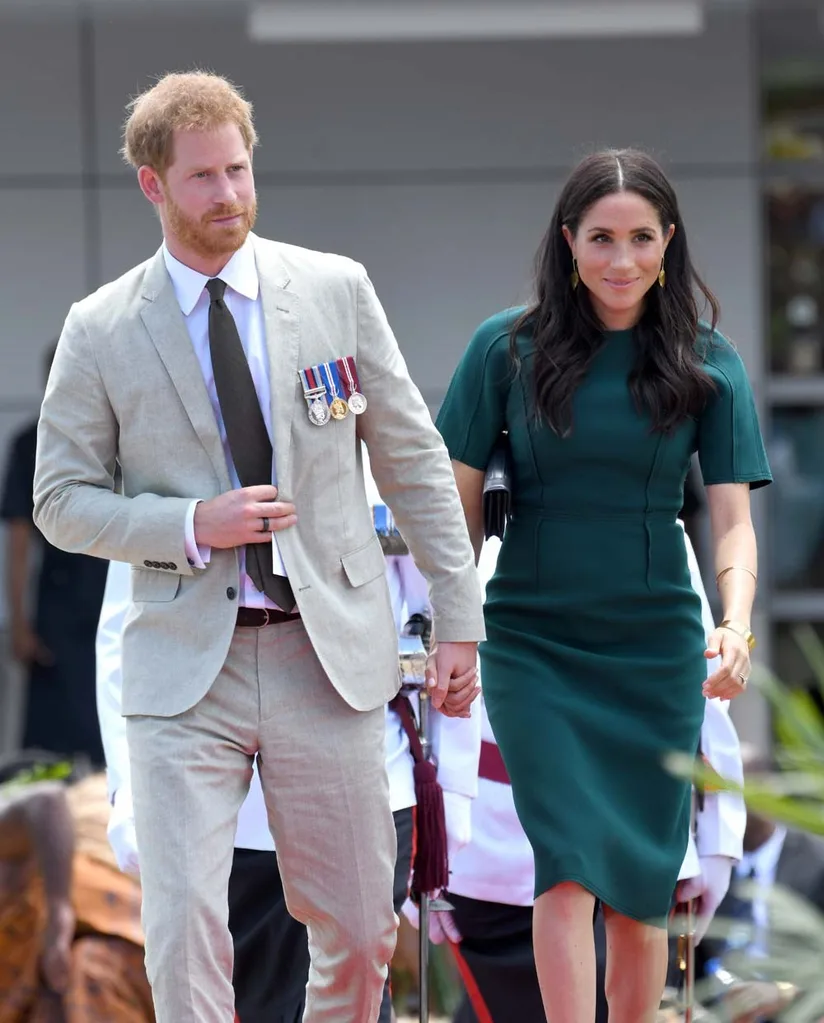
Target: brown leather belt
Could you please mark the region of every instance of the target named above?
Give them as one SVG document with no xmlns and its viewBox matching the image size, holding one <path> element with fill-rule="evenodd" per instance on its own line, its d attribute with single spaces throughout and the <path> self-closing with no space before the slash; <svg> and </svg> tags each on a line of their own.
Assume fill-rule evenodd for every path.
<svg viewBox="0 0 824 1023">
<path fill-rule="evenodd" d="M 299 619 L 300 615 L 296 613 L 288 613 L 278 609 L 238 607 L 236 626 L 240 628 L 260 628 L 270 625 L 278 624 Z"/>
</svg>

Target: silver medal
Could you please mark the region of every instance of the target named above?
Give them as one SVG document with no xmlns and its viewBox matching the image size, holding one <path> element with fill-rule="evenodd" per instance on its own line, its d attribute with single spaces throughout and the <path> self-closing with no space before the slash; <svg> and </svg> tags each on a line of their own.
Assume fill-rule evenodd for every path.
<svg viewBox="0 0 824 1023">
<path fill-rule="evenodd" d="M 359 415 L 365 412 L 367 408 L 367 400 L 365 396 L 359 392 L 353 391 L 349 396 L 347 402 L 348 405 L 353 414 Z"/>
<path fill-rule="evenodd" d="M 320 398 L 315 398 L 309 405 L 308 412 L 308 416 L 310 420 L 314 425 L 321 426 L 325 425 L 330 421 L 331 413 L 328 404 Z"/>
</svg>

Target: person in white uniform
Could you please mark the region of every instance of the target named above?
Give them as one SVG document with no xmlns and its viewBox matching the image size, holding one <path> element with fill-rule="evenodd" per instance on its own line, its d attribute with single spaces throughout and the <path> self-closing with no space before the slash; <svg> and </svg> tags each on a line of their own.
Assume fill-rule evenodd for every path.
<svg viewBox="0 0 824 1023">
<path fill-rule="evenodd" d="M 235 952 L 233 979 L 239 1023 L 300 1023 L 309 964 L 306 928 L 288 914 L 259 778 L 255 768 L 250 791 L 239 813 L 229 891 L 229 924 Z M 122 870 L 139 873 L 139 859 L 134 828 L 125 722 L 121 715 L 121 632 L 131 601 L 130 565 L 120 562 L 110 563 L 97 637 L 97 701 L 112 804 L 109 837 Z M 438 777 L 444 791 L 448 847 L 452 858 L 470 838 L 471 801 L 477 793 L 481 711 L 476 705 L 470 718 L 450 718 L 433 714 L 433 743 L 439 765 Z M 415 792 L 409 744 L 397 714 L 387 707 L 385 741 L 391 803 L 398 840 L 394 893 L 396 913 L 406 899 L 413 849 Z M 410 555 L 387 557 L 387 576 L 396 624 L 399 632 L 412 615 L 429 615 L 428 588 Z M 370 505 L 379 506 L 381 501 L 365 457 L 364 476 Z M 389 1023 L 392 1014 L 388 979 L 378 1023 Z"/>
<path fill-rule="evenodd" d="M 429 934 L 434 942 L 451 941 L 466 990 L 452 1023 L 546 1023 L 532 952 L 532 908 L 534 892 L 534 857 L 516 814 L 511 787 L 481 698 L 482 745 L 478 796 L 471 805 L 471 840 L 450 862 L 449 898 L 454 912 L 433 914 Z M 697 898 L 700 916 L 697 936 L 700 940 L 729 887 L 732 868 L 741 858 L 746 816 L 743 800 L 734 794 L 706 792 L 696 816 L 696 824 L 680 874 L 679 899 Z M 722 776 L 742 781 L 743 773 L 739 741 L 725 701 L 707 700 L 701 739 L 702 754 Z M 702 600 L 704 626 L 709 635 L 714 625 L 692 546 L 685 536 L 693 585 Z M 482 548 L 479 569 L 483 588 L 494 572 L 501 543 L 491 539 Z M 606 1020 L 606 1003 L 603 997 L 603 954 L 600 950 L 598 1020 Z M 415 923 L 417 914 L 407 906 L 404 912 Z"/>
</svg>

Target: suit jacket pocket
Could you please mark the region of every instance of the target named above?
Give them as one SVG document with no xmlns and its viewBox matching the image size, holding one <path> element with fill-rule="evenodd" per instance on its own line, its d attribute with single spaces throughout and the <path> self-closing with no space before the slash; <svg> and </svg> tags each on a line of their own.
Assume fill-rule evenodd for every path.
<svg viewBox="0 0 824 1023">
<path fill-rule="evenodd" d="M 157 570 L 146 570 L 138 568 L 132 568 L 132 596 L 134 601 L 172 601 L 177 594 L 180 584 L 180 574 L 173 572 L 164 572 Z"/>
<path fill-rule="evenodd" d="M 347 554 L 341 556 L 341 560 L 344 571 L 352 587 L 359 587 L 380 577 L 385 573 L 386 565 L 378 536 L 374 535 L 367 543 Z"/>
</svg>

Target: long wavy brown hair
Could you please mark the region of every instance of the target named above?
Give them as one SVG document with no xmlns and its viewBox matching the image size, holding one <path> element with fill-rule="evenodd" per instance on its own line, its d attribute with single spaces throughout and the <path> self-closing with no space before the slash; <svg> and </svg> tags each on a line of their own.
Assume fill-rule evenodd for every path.
<svg viewBox="0 0 824 1023">
<path fill-rule="evenodd" d="M 536 415 L 561 436 L 572 431 L 572 400 L 604 340 L 604 327 L 595 313 L 586 287 L 572 288 L 573 256 L 561 229 L 565 226 L 574 235 L 588 210 L 601 199 L 621 191 L 636 193 L 655 208 L 665 233 L 672 224 L 676 229 L 666 251 L 666 288 L 653 287 L 647 294 L 642 315 L 634 330 L 637 357 L 628 382 L 636 407 L 649 413 L 654 431 L 671 432 L 687 418 L 698 416 L 714 386 L 702 367 L 701 336 L 709 337 L 719 318 L 719 302 L 697 274 L 689 255 L 686 232 L 673 187 L 656 161 L 643 151 L 626 149 L 601 151 L 586 158 L 576 167 L 563 189 L 536 258 L 536 300 L 514 324 L 510 338 L 510 350 L 516 366 L 520 366 L 518 333 L 530 332 L 534 349 L 534 387 Z M 698 322 L 706 305 L 709 323 Z"/>
</svg>

